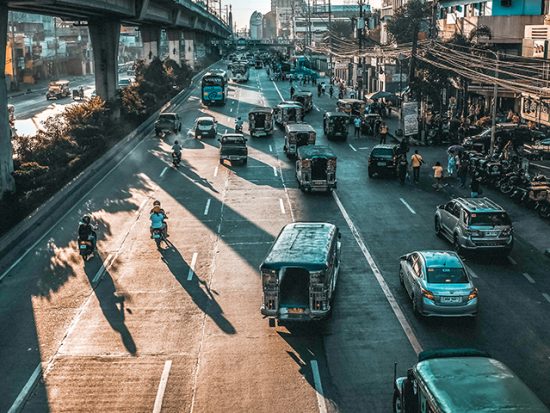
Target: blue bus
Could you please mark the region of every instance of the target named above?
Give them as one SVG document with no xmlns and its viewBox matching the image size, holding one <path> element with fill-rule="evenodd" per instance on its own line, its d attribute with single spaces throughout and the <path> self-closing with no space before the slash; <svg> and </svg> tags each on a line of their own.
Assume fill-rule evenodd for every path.
<svg viewBox="0 0 550 413">
<path fill-rule="evenodd" d="M 202 77 L 201 84 L 201 100 L 204 105 L 224 105 L 226 100 L 227 86 L 226 74 L 217 72 L 208 72 Z"/>
</svg>

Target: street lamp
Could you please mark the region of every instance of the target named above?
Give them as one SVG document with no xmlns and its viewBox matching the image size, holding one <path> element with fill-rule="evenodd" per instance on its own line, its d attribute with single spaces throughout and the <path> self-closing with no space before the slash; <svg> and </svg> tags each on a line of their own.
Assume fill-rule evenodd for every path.
<svg viewBox="0 0 550 413">
<path fill-rule="evenodd" d="M 494 153 L 495 140 L 496 130 L 496 110 L 498 94 L 498 84 L 495 80 L 493 91 L 493 96 L 492 117 L 491 130 L 490 153 L 491 157 Z M 495 78 L 498 79 L 499 77 L 499 53 L 491 50 L 487 50 L 488 52 L 493 53 L 496 59 Z"/>
</svg>

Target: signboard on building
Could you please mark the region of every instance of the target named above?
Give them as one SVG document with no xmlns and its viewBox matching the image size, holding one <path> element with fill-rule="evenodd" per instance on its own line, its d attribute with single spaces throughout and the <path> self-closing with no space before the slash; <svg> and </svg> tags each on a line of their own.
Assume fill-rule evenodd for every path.
<svg viewBox="0 0 550 413">
<path fill-rule="evenodd" d="M 404 102 L 402 108 L 402 109 L 404 136 L 409 136 L 418 134 L 418 103 L 415 101 L 411 101 L 409 102 Z"/>
<path fill-rule="evenodd" d="M 550 126 L 550 102 L 546 100 L 541 101 L 534 97 L 526 96 L 522 96 L 521 113 L 521 117 L 526 120 L 541 124 L 543 125 Z"/>
</svg>

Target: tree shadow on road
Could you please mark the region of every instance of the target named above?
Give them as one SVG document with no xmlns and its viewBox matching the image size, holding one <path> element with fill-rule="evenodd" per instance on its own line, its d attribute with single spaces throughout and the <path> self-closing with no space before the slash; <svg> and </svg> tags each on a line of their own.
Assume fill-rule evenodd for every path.
<svg viewBox="0 0 550 413">
<path fill-rule="evenodd" d="M 160 249 L 161 258 L 175 278 L 189 295 L 200 310 L 213 320 L 222 331 L 227 334 L 235 334 L 236 330 L 232 324 L 225 316 L 221 307 L 213 296 L 218 294 L 211 289 L 206 281 L 200 278 L 200 274 L 193 274 L 191 279 L 188 281 L 190 268 L 180 253 L 173 244 L 168 243 L 168 248 Z"/>
</svg>

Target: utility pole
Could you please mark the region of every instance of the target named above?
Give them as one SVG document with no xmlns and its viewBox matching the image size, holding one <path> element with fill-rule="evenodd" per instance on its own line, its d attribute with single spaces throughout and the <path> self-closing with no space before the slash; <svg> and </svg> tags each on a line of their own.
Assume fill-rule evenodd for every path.
<svg viewBox="0 0 550 413">
<path fill-rule="evenodd" d="M 328 0 L 328 20 L 329 48 L 329 75 L 332 80 L 333 74 L 333 63 L 332 44 L 332 36 L 330 30 L 331 30 L 332 20 L 331 0 Z"/>
<path fill-rule="evenodd" d="M 307 43 L 310 48 L 312 44 L 312 40 L 311 21 L 311 0 L 308 0 L 307 3 L 307 13 L 308 29 L 307 34 L 308 32 L 308 41 Z"/>
<path fill-rule="evenodd" d="M 496 111 L 498 95 L 498 84 L 495 80 L 493 92 L 493 98 L 491 130 L 490 153 L 491 157 L 494 153 L 495 140 L 496 128 Z M 499 77 L 499 52 L 495 52 L 491 51 L 496 57 L 495 78 L 498 79 Z"/>
<path fill-rule="evenodd" d="M 362 75 L 363 77 L 362 59 L 363 43 L 364 19 L 363 12 L 363 0 L 358 0 L 359 10 L 359 18 L 357 22 L 357 28 L 356 26 L 357 31 L 359 47 L 359 54 L 358 69 L 357 74 L 361 73 L 360 78 L 358 75 L 358 80 L 357 84 L 358 90 L 357 98 L 360 99 L 362 98 L 363 80 Z"/>
</svg>

